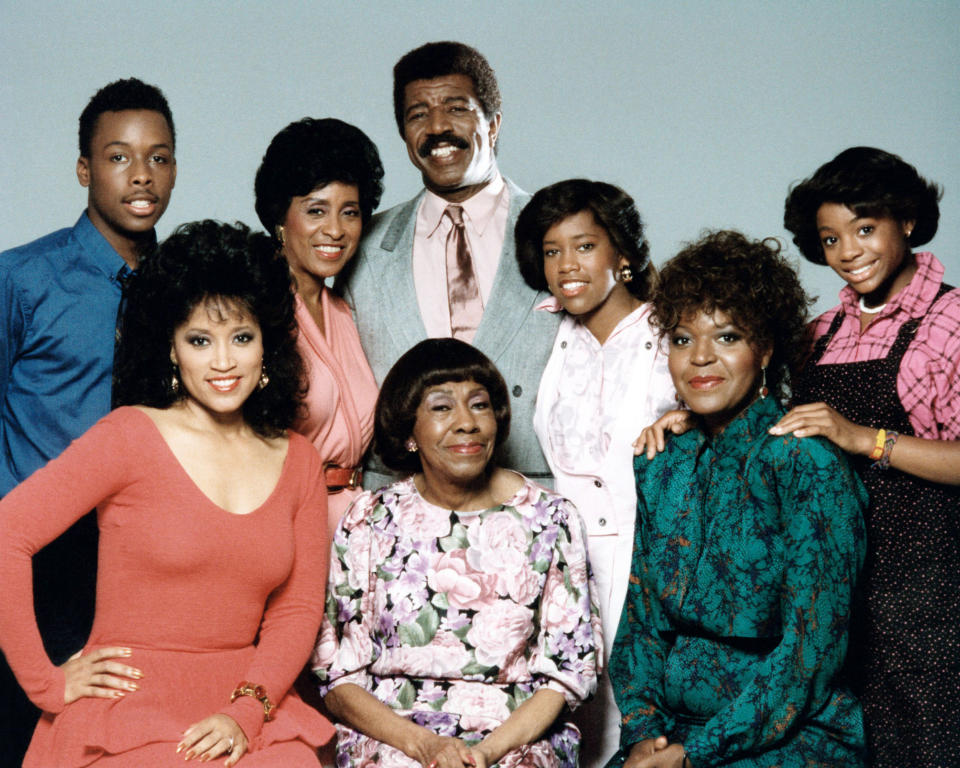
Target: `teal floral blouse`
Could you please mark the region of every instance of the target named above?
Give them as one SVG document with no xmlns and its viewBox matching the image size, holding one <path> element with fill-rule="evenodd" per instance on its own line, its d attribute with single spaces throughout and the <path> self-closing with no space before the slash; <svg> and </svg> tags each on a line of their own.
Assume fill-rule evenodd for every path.
<svg viewBox="0 0 960 768">
<path fill-rule="evenodd" d="M 863 487 L 838 450 L 819 438 L 774 437 L 766 431 L 784 413 L 773 397 L 757 401 L 713 438 L 696 429 L 670 440 L 666 451 L 652 461 L 637 457 L 638 519 L 628 594 L 610 661 L 610 674 L 622 717 L 621 750 L 608 765 L 621 765 L 634 743 L 660 735 L 682 744 L 695 768 L 710 766 L 863 766 L 864 740 L 860 705 L 835 679 L 845 657 L 851 597 L 866 548 L 862 512 L 867 500 Z"/>
</svg>

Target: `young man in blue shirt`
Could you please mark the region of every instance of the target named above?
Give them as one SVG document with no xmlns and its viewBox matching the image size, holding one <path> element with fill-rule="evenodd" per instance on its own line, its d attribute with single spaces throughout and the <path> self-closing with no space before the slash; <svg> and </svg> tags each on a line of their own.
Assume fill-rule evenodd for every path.
<svg viewBox="0 0 960 768">
<path fill-rule="evenodd" d="M 160 89 L 132 78 L 110 83 L 95 94 L 80 116 L 77 179 L 88 191 L 87 208 L 73 227 L 62 229 L 0 255 L 0 497 L 56 455 L 110 410 L 111 380 L 117 318 L 124 281 L 137 266 L 141 254 L 156 242 L 155 224 L 167 207 L 176 176 L 174 123 L 166 100 Z M 91 514 L 34 558 L 35 605 L 50 659 L 60 664 L 84 645 L 92 620 L 96 562 L 96 523 Z M 0 726 L 4 757 L 19 765 L 37 716 L 4 663 L 0 664 L 0 696 L 12 707 Z"/>
</svg>

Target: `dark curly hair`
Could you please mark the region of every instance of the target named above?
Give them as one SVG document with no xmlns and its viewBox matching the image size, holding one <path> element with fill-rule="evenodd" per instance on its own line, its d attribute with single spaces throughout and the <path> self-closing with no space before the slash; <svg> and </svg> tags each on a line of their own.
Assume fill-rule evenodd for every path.
<svg viewBox="0 0 960 768">
<path fill-rule="evenodd" d="M 790 373 L 796 371 L 804 356 L 803 341 L 809 306 L 815 301 L 804 292 L 795 268 L 781 255 L 780 243 L 776 239 L 750 240 L 738 231 L 712 231 L 698 241 L 687 246 L 663 266 L 651 298 L 652 306 L 651 320 L 662 335 L 670 335 L 687 316 L 701 311 L 711 315 L 716 309 L 726 314 L 751 342 L 760 347 L 771 347 L 772 355 L 767 370 L 767 386 L 784 400 Z"/>
<path fill-rule="evenodd" d="M 161 90 L 155 86 L 147 84 L 136 78 L 115 80 L 95 93 L 82 112 L 79 119 L 79 152 L 82 157 L 90 157 L 91 142 L 98 118 L 103 112 L 130 110 L 147 110 L 159 112 L 165 119 L 169 128 L 174 149 L 176 139 L 173 118 L 167 101 Z"/>
<path fill-rule="evenodd" d="M 171 390 L 172 368 L 170 354 L 175 329 L 182 325 L 198 305 L 210 299 L 225 299 L 250 313 L 260 326 L 264 346 L 263 366 L 270 379 L 268 386 L 254 391 L 243 404 L 244 419 L 259 435 L 276 436 L 295 423 L 306 389 L 303 364 L 296 348 L 296 328 L 291 280 L 285 261 L 277 259 L 270 239 L 238 222 L 234 225 L 208 220 L 181 225 L 142 262 L 128 288 L 115 367 L 114 404 L 168 408 L 183 395 Z"/>
<path fill-rule="evenodd" d="M 405 88 L 410 82 L 459 74 L 470 78 L 485 117 L 490 120 L 501 108 L 501 96 L 494 71 L 484 56 L 477 50 L 463 43 L 450 41 L 428 43 L 406 53 L 394 67 L 394 82 L 393 93 L 395 116 L 400 135 L 404 137 Z"/>
<path fill-rule="evenodd" d="M 520 271 L 528 285 L 539 292 L 548 290 L 544 269 L 542 242 L 547 230 L 561 221 L 583 211 L 590 211 L 598 224 L 603 227 L 618 253 L 626 258 L 632 267 L 634 278 L 624 286 L 639 300 L 646 300 L 653 286 L 655 271 L 650 261 L 648 244 L 644 236 L 641 217 L 632 198 L 620 188 L 607 183 L 582 179 L 569 179 L 552 184 L 537 191 L 520 213 L 515 226 L 516 255 Z"/>
<path fill-rule="evenodd" d="M 792 188 L 785 202 L 784 227 L 793 234 L 793 241 L 806 259 L 817 264 L 826 264 L 816 220 L 818 210 L 823 203 L 837 203 L 850 208 L 858 217 L 890 217 L 898 222 L 914 221 L 915 225 L 907 241 L 912 248 L 931 241 L 938 228 L 939 206 L 942 190 L 935 184 L 921 177 L 915 167 L 902 160 L 899 156 L 872 147 L 854 147 L 845 150 L 817 170 L 815 174 Z"/>
<path fill-rule="evenodd" d="M 412 434 L 416 420 L 416 412 L 427 388 L 448 382 L 474 381 L 487 389 L 497 426 L 495 444 L 498 449 L 508 438 L 510 425 L 510 407 L 507 387 L 503 378 L 492 362 L 481 352 L 473 346 L 452 338 L 431 338 L 420 342 L 403 354 L 386 375 L 376 405 L 374 431 L 374 448 L 386 466 L 397 471 L 412 473 L 422 469 L 419 453 L 407 451 L 404 443 Z"/>
<path fill-rule="evenodd" d="M 359 128 L 335 118 L 304 118 L 286 126 L 270 142 L 256 175 L 254 187 L 256 212 L 265 229 L 279 246 L 276 229 L 285 219 L 293 197 L 305 195 L 334 181 L 357 186 L 362 220 L 365 225 L 379 204 L 383 190 L 384 170 L 375 144 Z"/>
</svg>

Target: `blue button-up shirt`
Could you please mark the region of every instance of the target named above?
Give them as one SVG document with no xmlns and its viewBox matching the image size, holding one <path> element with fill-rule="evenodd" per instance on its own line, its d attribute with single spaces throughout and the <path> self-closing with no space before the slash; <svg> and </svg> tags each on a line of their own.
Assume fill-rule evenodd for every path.
<svg viewBox="0 0 960 768">
<path fill-rule="evenodd" d="M 84 212 L 74 227 L 66 228 L 0 254 L 0 438 L 3 454 L 0 470 L 0 497 L 60 452 L 110 410 L 115 331 L 121 294 L 121 281 L 131 272 L 121 256 L 113 249 Z"/>
</svg>

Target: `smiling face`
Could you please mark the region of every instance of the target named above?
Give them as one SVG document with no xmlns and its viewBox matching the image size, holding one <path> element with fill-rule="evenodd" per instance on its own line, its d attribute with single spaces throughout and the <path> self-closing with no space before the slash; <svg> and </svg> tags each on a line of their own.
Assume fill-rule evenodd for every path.
<svg viewBox="0 0 960 768">
<path fill-rule="evenodd" d="M 324 278 L 336 276 L 356 252 L 362 230 L 362 222 L 357 185 L 332 182 L 305 195 L 293 197 L 283 223 L 284 233 L 283 253 L 299 287 L 304 281 L 321 282 Z"/>
<path fill-rule="evenodd" d="M 175 329 L 170 360 L 179 367 L 179 376 L 183 390 L 189 399 L 207 411 L 221 416 L 239 413 L 243 404 L 258 385 L 262 370 L 263 350 L 261 329 L 257 321 L 230 299 L 212 298 L 201 302 L 193 309 L 185 322 Z"/>
<path fill-rule="evenodd" d="M 906 239 L 915 222 L 899 222 L 889 217 L 861 217 L 845 205 L 837 203 L 823 203 L 817 211 L 817 226 L 827 264 L 858 293 L 868 298 L 868 303 L 873 306 L 884 304 L 908 284 L 917 269 Z"/>
<path fill-rule="evenodd" d="M 568 313 L 578 317 L 602 343 L 616 326 L 639 302 L 634 299 L 617 276 L 618 270 L 629 262 L 626 258 L 618 254 L 605 228 L 598 224 L 592 212 L 587 209 L 567 217 L 549 228 L 544 235 L 542 246 L 545 278 L 549 289 Z"/>
<path fill-rule="evenodd" d="M 428 486 L 439 487 L 446 485 L 466 487 L 482 476 L 493 455 L 496 441 L 497 424 L 489 395 L 485 387 L 471 380 L 459 382 L 447 382 L 427 388 L 418 407 L 412 437 L 418 448 L 425 480 Z"/>
<path fill-rule="evenodd" d="M 132 243 L 149 234 L 168 205 L 176 174 L 172 135 L 164 115 L 152 110 L 105 111 L 98 118 L 90 141 L 90 156 L 78 158 L 77 175 L 81 185 L 88 188 L 88 214 L 92 222 L 116 250 L 128 261 Z"/>
<path fill-rule="evenodd" d="M 700 311 L 686 315 L 670 335 L 668 365 L 677 393 L 687 404 L 691 411 L 701 415 L 710 433 L 717 433 L 757 397 L 761 369 L 769 364 L 772 351 L 759 349 L 747 340 L 746 334 L 732 322 L 726 314 L 718 310 L 711 314 Z"/>
<path fill-rule="evenodd" d="M 475 92 L 473 82 L 467 75 L 453 74 L 425 80 L 416 80 L 407 84 L 404 91 L 403 134 L 411 161 L 420 170 L 426 187 L 450 202 L 463 202 L 488 183 L 496 174 L 495 146 L 501 115 L 485 116 Z"/>
</svg>

